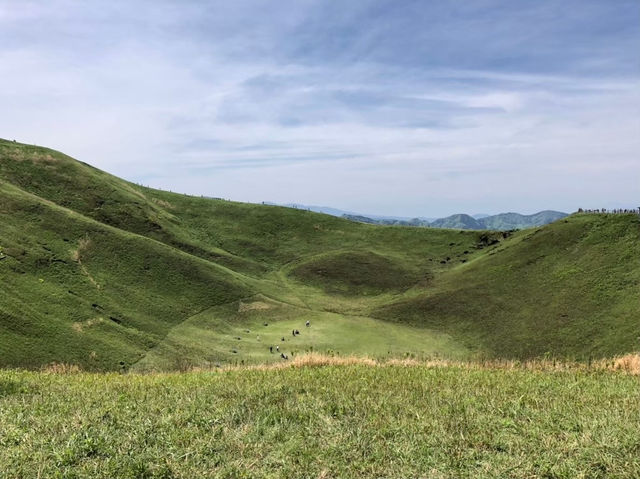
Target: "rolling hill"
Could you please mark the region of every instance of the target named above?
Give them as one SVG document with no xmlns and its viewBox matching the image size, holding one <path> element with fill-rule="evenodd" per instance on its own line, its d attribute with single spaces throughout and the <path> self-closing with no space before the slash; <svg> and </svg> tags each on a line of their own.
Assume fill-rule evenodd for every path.
<svg viewBox="0 0 640 479">
<path fill-rule="evenodd" d="M 485 254 L 438 277 L 424 293 L 380 308 L 374 315 L 427 326 L 450 333 L 457 338 L 466 337 L 471 343 L 481 342 L 485 348 L 500 356 L 514 357 L 551 355 L 556 356 L 568 355 L 582 359 L 615 354 L 621 350 L 637 350 L 640 342 L 638 302 L 640 298 L 640 222 L 631 215 L 577 215 L 539 229 L 521 231 L 502 243 L 492 246 Z"/>
<path fill-rule="evenodd" d="M 639 349 L 640 223 L 637 215 L 577 214 L 538 229 L 510 233 L 370 225 L 302 210 L 195 197 L 146 188 L 127 182 L 53 150 L 1 140 L 0 149 L 0 367 L 38 368 L 53 362 L 76 364 L 87 370 L 168 370 L 220 364 L 279 361 L 269 346 L 291 355 L 310 351 L 383 357 L 494 357 L 525 358 L 546 355 L 583 359 L 624 353 Z"/>
</svg>

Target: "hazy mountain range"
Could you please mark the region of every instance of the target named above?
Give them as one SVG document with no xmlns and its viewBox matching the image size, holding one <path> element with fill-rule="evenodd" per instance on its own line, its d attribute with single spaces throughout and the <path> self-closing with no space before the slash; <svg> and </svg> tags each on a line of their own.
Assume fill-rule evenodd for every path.
<svg viewBox="0 0 640 479">
<path fill-rule="evenodd" d="M 279 206 L 308 210 L 348 219 L 354 221 L 372 224 L 424 227 L 481 230 L 485 229 L 492 230 L 503 230 L 520 229 L 541 226 L 568 216 L 567 213 L 549 210 L 542 211 L 531 215 L 525 215 L 513 212 L 491 215 L 480 213 L 471 215 L 465 214 L 456 214 L 443 218 L 387 216 L 365 214 L 337 209 L 331 207 L 307 205 L 291 203 Z"/>
<path fill-rule="evenodd" d="M 353 219 L 349 217 L 361 217 L 370 220 L 371 222 L 375 222 L 374 220 L 394 221 L 403 222 L 408 222 L 416 220 L 420 220 L 428 222 L 434 221 L 438 218 L 432 217 L 412 217 L 390 216 L 370 214 L 366 214 L 324 206 L 308 205 L 294 203 L 280 204 L 269 202 L 263 202 L 267 205 L 281 206 L 327 214 L 338 217 Z M 380 223 L 383 224 L 397 224 L 395 223 Z"/>
</svg>

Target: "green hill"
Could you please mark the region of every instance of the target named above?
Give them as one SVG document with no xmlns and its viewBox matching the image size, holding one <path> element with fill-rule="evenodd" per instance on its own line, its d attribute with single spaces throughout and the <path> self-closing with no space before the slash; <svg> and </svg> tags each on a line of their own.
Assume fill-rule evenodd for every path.
<svg viewBox="0 0 640 479">
<path fill-rule="evenodd" d="M 383 306 L 373 316 L 418 324 L 445 331 L 470 344 L 480 344 L 493 355 L 508 357 L 540 356 L 546 354 L 582 358 L 605 356 L 638 349 L 640 345 L 640 313 L 638 307 L 640 296 L 640 221 L 636 215 L 575 215 L 569 218 L 533 231 L 525 230 L 488 249 L 485 254 L 437 278 L 428 290 L 414 297 Z"/>
<path fill-rule="evenodd" d="M 311 351 L 389 356 L 447 357 L 500 356 L 525 358 L 550 353 L 561 356 L 600 357 L 637 350 L 640 333 L 639 294 L 640 257 L 639 222 L 635 215 L 576 215 L 534 231 L 507 233 L 369 225 L 291 208 L 247 204 L 189 196 L 141 187 L 113 176 L 52 150 L 1 140 L 0 153 L 0 366 L 35 368 L 53 362 L 73 363 L 90 370 L 171 369 L 235 362 L 279 361 L 269 346 L 294 354 Z"/>
<path fill-rule="evenodd" d="M 2 223 L 0 273 L 3 286 L 0 291 L 0 364 L 35 367 L 54 361 L 80 364 L 90 369 L 114 369 L 121 364 L 128 366 L 137 361 L 177 323 L 209 306 L 238 299 L 249 294 L 249 289 L 230 271 L 149 238 L 113 228 L 41 199 L 5 183 L 0 183 L 0 216 Z"/>
</svg>

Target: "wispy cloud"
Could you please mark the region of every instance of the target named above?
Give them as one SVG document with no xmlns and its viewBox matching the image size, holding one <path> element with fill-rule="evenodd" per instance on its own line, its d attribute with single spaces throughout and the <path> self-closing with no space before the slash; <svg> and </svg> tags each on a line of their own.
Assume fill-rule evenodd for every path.
<svg viewBox="0 0 640 479">
<path fill-rule="evenodd" d="M 635 202 L 640 190 L 640 26 L 640 4 L 635 1 L 602 2 L 585 0 L 526 2 L 488 1 L 397 2 L 393 1 L 198 2 L 118 1 L 82 3 L 69 0 L 38 2 L 0 1 L 0 136 L 51 146 L 126 178 L 173 190 L 252 201 L 304 202 L 386 214 L 434 216 L 460 211 L 534 210 L 549 207 L 567 210 Z"/>
</svg>

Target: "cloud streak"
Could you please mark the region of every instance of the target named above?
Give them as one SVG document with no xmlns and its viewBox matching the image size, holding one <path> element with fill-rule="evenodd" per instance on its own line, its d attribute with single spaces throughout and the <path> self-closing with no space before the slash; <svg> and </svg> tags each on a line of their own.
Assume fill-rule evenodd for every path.
<svg viewBox="0 0 640 479">
<path fill-rule="evenodd" d="M 0 2 L 0 102 L 5 112 L 0 118 L 0 136 L 51 146 L 128 179 L 172 190 L 249 201 L 301 202 L 383 214 L 438 216 L 460 211 L 485 212 L 635 205 L 640 187 L 640 84 L 638 3 L 583 1 L 553 2 L 325 2 L 89 2 Z"/>
</svg>

